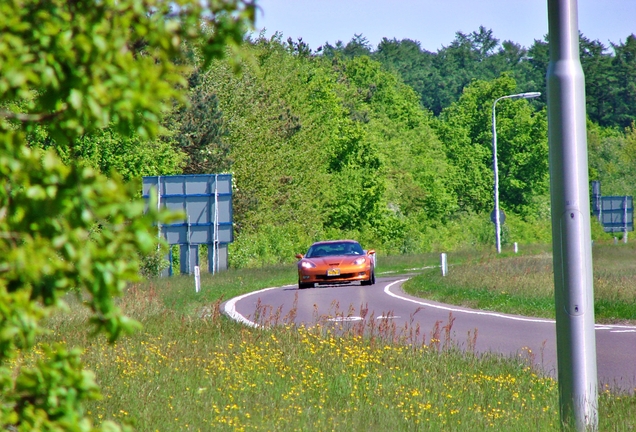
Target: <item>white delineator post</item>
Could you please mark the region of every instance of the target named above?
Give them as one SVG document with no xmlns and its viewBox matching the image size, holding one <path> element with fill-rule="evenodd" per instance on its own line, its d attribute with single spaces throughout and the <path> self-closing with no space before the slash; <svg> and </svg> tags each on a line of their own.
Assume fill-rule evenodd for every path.
<svg viewBox="0 0 636 432">
<path fill-rule="evenodd" d="M 561 421 L 564 427 L 579 431 L 598 430 L 598 395 L 591 243 L 590 208 L 588 189 L 588 171 L 584 76 L 579 56 L 579 36 L 576 0 L 548 0 L 549 34 L 550 59 L 547 72 L 548 123 L 551 204 L 556 317 L 558 376 Z"/>
<path fill-rule="evenodd" d="M 200 292 L 201 285 L 200 282 L 200 267 L 195 265 L 194 270 L 195 290 L 196 293 Z"/>
<path fill-rule="evenodd" d="M 446 276 L 448 272 L 447 259 L 447 254 L 445 253 L 441 253 L 440 257 L 440 261 L 442 273 L 442 276 Z"/>
</svg>

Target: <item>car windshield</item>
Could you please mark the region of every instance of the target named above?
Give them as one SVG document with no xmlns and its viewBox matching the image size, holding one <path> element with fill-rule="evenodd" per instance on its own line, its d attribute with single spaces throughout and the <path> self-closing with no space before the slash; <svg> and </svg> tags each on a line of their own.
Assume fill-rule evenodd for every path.
<svg viewBox="0 0 636 432">
<path fill-rule="evenodd" d="M 306 254 L 306 258 L 311 258 L 341 255 L 361 255 L 365 254 L 360 244 L 353 242 L 336 242 L 334 243 L 327 243 L 312 245 Z"/>
</svg>

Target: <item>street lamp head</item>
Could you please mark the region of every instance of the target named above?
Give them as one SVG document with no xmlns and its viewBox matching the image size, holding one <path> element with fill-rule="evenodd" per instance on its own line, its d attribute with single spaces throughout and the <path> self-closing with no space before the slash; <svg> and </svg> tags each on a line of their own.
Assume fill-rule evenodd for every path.
<svg viewBox="0 0 636 432">
<path fill-rule="evenodd" d="M 541 92 L 524 92 L 526 93 L 522 93 L 509 95 L 502 96 L 496 99 L 493 103 L 493 110 L 494 112 L 494 107 L 498 101 L 505 99 L 518 98 L 522 98 L 526 99 L 535 98 L 541 96 Z"/>
<path fill-rule="evenodd" d="M 524 98 L 526 99 L 533 98 L 535 98 L 541 96 L 541 93 L 539 92 L 526 92 L 528 93 L 523 93 L 518 96 Z"/>
</svg>

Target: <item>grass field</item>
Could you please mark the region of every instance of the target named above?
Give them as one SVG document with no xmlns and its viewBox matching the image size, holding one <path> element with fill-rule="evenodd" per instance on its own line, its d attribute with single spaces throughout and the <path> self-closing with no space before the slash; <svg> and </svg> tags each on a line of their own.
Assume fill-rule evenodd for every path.
<svg viewBox="0 0 636 432">
<path fill-rule="evenodd" d="M 473 308 L 540 317 L 554 318 L 555 314 L 551 248 L 534 246 L 517 255 L 507 251 L 502 257 L 491 253 L 479 253 L 479 259 L 467 260 L 464 252 L 456 257 L 452 254 L 448 255 L 449 269 L 447 276 L 442 277 L 439 269 L 427 269 L 404 285 L 405 292 L 430 299 Z M 593 248 L 595 317 L 597 323 L 636 323 L 636 243 L 614 245 L 597 243 Z"/>
<path fill-rule="evenodd" d="M 96 424 L 107 419 L 134 425 L 138 431 L 294 431 L 371 430 L 386 431 L 451 430 L 560 431 L 557 383 L 533 368 L 529 351 L 515 358 L 476 355 L 471 352 L 459 352 L 440 328 L 427 330 L 424 344 L 395 343 L 392 335 L 380 329 L 365 337 L 354 327 L 342 337 L 327 327 L 300 328 L 284 325 L 268 329 L 246 328 L 219 314 L 221 300 L 262 288 L 296 282 L 294 265 L 254 270 L 231 270 L 214 276 L 203 274 L 202 291 L 195 294 L 193 280 L 185 276 L 154 280 L 130 287 L 119 303 L 125 312 L 142 323 L 144 329 L 111 345 L 86 335 L 87 315 L 73 298 L 68 312 L 50 319 L 51 334 L 45 341 L 63 341 L 72 346 L 84 346 L 83 362 L 94 371 L 103 391 L 103 399 L 88 406 Z M 475 251 L 449 255 L 451 267 L 447 278 L 438 277 L 439 270 L 425 271 L 413 280 L 410 288 L 424 285 L 424 281 L 437 281 L 434 289 L 426 292 L 427 297 L 457 286 L 470 294 L 443 297 L 447 300 L 475 306 L 549 316 L 549 252 L 537 249 L 495 258 L 490 252 Z M 633 251 L 629 246 L 621 249 L 595 249 L 595 263 L 608 259 L 608 272 L 603 278 L 606 287 L 596 291 L 611 304 L 630 301 L 630 272 L 617 261 Z M 600 430 L 636 430 L 636 397 L 602 389 L 599 400 Z M 378 271 L 405 272 L 439 263 L 438 254 L 378 258 Z M 492 290 L 485 301 L 470 293 L 477 272 L 482 278 L 477 286 Z M 30 363 L 40 355 L 38 350 L 23 356 L 17 366 Z M 523 303 L 532 298 L 531 307 Z M 609 271 L 611 262 L 617 272 Z"/>
</svg>

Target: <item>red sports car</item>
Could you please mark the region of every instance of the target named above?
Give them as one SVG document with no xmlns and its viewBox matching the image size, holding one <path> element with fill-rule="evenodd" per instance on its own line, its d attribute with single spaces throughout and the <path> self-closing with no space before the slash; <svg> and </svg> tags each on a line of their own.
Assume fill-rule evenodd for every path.
<svg viewBox="0 0 636 432">
<path fill-rule="evenodd" d="M 298 266 L 298 287 L 301 289 L 313 287 L 315 283 L 322 284 L 334 284 L 347 283 L 359 281 L 363 285 L 371 285 L 375 283 L 375 276 L 374 269 L 375 265 L 374 250 L 365 251 L 358 242 L 351 240 L 340 240 L 336 241 L 324 241 L 313 243 L 305 255 L 299 254 L 295 257 L 299 259 Z"/>
</svg>

